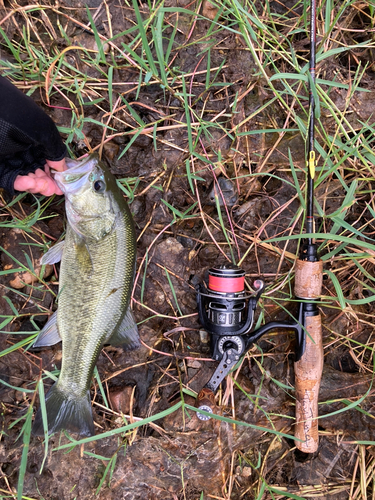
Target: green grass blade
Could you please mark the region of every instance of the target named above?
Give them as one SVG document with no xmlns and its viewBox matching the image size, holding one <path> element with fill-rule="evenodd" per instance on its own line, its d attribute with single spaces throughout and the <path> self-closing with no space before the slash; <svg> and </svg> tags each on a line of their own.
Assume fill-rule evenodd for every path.
<svg viewBox="0 0 375 500">
<path fill-rule="evenodd" d="M 113 66 L 109 66 L 108 71 L 108 90 L 109 108 L 111 114 L 113 111 L 113 87 L 112 89 L 113 81 Z"/>
<path fill-rule="evenodd" d="M 299 240 L 307 238 L 317 238 L 325 240 L 330 240 L 348 244 L 352 246 L 354 245 L 360 248 L 366 248 L 370 250 L 375 251 L 375 244 L 371 244 L 364 241 L 360 241 L 354 238 L 350 238 L 343 236 L 339 236 L 329 233 L 308 233 L 304 234 L 296 235 L 291 235 L 283 237 L 278 237 L 270 238 L 263 241 L 270 243 L 292 240 Z M 322 261 L 326 260 L 324 254 L 321 258 Z"/>
<path fill-rule="evenodd" d="M 304 210 L 305 210 L 305 199 L 300 188 L 297 176 L 292 158 L 291 152 L 289 148 L 288 151 L 289 161 L 293 178 L 294 182 L 294 186 L 297 192 L 300 203 Z"/>
<path fill-rule="evenodd" d="M 271 492 L 276 493 L 274 494 L 282 495 L 283 498 L 290 498 L 296 500 L 307 500 L 307 498 L 306 497 L 302 497 L 288 492 L 289 491 L 283 490 L 279 490 L 276 488 L 269 485 L 267 485 L 267 489 Z"/>
<path fill-rule="evenodd" d="M 168 84 L 167 75 L 165 70 L 166 64 L 164 53 L 163 42 L 163 35 L 162 30 L 164 18 L 164 12 L 160 10 L 157 15 L 156 27 L 154 26 L 151 27 L 155 49 L 159 67 L 161 78 L 164 86 L 168 88 Z"/>
<path fill-rule="evenodd" d="M 107 63 L 106 62 L 105 54 L 103 49 L 103 45 L 101 40 L 99 36 L 99 34 L 94 21 L 92 17 L 89 9 L 87 5 L 86 6 L 86 11 L 92 31 L 93 31 L 97 47 L 98 47 L 99 59 L 99 61 L 103 64 Z"/>
<path fill-rule="evenodd" d="M 190 114 L 190 110 L 188 102 L 188 95 L 186 89 L 186 84 L 184 76 L 182 79 L 182 93 L 184 101 L 185 117 L 186 122 L 187 126 L 188 139 L 189 149 L 190 154 L 193 154 L 194 149 L 193 145 L 193 141 L 191 123 Z"/>
<path fill-rule="evenodd" d="M 113 469 L 116 463 L 117 457 L 117 452 L 116 452 L 113 457 L 109 460 L 109 462 L 106 467 L 97 489 L 96 491 L 96 495 L 98 495 L 106 479 L 108 472 Z"/>
<path fill-rule="evenodd" d="M 44 433 L 44 455 L 41 466 L 40 470 L 40 474 L 42 473 L 44 466 L 46 460 L 48 455 L 48 424 L 47 413 L 46 409 L 45 396 L 43 380 L 40 378 L 37 388 L 39 391 L 40 409 L 41 409 L 43 425 Z"/>
<path fill-rule="evenodd" d="M 156 67 L 148 42 L 146 33 L 141 15 L 139 9 L 139 5 L 137 0 L 132 0 L 132 2 L 135 14 L 136 14 L 137 24 L 142 41 L 143 50 L 145 51 L 146 58 L 150 68 L 154 76 L 159 77 L 159 74 Z"/>
<path fill-rule="evenodd" d="M 180 315 L 183 316 L 183 314 L 179 306 L 177 296 L 172 282 L 168 271 L 165 266 L 164 268 L 169 285 L 177 308 Z"/>
<path fill-rule="evenodd" d="M 102 384 L 99 373 L 97 367 L 98 366 L 95 366 L 94 371 L 94 376 L 98 384 L 100 393 L 103 399 L 104 405 L 108 408 L 110 408 L 108 401 L 106 397 L 105 391 Z"/>
<path fill-rule="evenodd" d="M 22 429 L 23 435 L 23 441 L 21 461 L 19 471 L 17 491 L 17 500 L 22 500 L 23 496 L 22 494 L 23 492 L 24 481 L 26 472 L 29 447 L 31 435 L 31 430 L 33 410 L 32 405 L 30 405 L 27 412 L 25 422 Z"/>
<path fill-rule="evenodd" d="M 190 188 L 194 196 L 195 196 L 195 191 L 194 187 L 193 178 L 190 167 L 190 163 L 189 159 L 186 159 L 185 164 L 188 181 Z"/>
<path fill-rule="evenodd" d="M 342 309 L 345 309 L 346 305 L 345 304 L 345 298 L 344 298 L 341 286 L 337 278 L 334 273 L 328 270 L 326 271 L 325 271 L 329 276 L 330 277 L 333 284 L 334 285 L 338 300 Z"/>
<path fill-rule="evenodd" d="M 70 448 L 74 446 L 80 445 L 85 443 L 102 439 L 119 434 L 126 432 L 130 430 L 134 429 L 163 418 L 168 415 L 175 412 L 183 405 L 181 401 L 167 409 L 159 413 L 154 415 L 132 423 L 120 428 L 114 429 L 98 435 L 82 439 L 78 441 L 72 439 L 72 443 L 65 444 L 57 447 L 54 451 Z"/>
<path fill-rule="evenodd" d="M 273 434 L 279 437 L 284 437 L 288 439 L 297 440 L 294 436 L 289 435 L 273 429 L 267 428 L 246 422 L 236 420 L 219 415 L 207 412 L 187 404 L 185 404 L 185 407 L 190 410 L 201 413 L 210 417 L 216 420 L 228 423 L 232 425 L 238 425 L 247 427 L 264 432 Z"/>
<path fill-rule="evenodd" d="M 226 240 L 228 244 L 233 264 L 236 264 L 236 262 L 232 247 L 232 243 L 229 238 L 227 230 L 222 217 L 221 209 L 218 195 L 215 189 L 215 202 L 218 216 L 222 231 Z"/>
</svg>

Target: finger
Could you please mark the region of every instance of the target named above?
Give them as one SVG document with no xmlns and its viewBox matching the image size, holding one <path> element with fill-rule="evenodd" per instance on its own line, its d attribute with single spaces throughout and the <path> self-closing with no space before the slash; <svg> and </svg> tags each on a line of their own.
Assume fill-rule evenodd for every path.
<svg viewBox="0 0 375 500">
<path fill-rule="evenodd" d="M 47 165 L 53 169 L 59 171 L 63 171 L 67 170 L 67 166 L 64 158 L 63 160 L 57 161 L 46 160 Z"/>
<path fill-rule="evenodd" d="M 34 173 L 35 177 L 40 178 L 46 177 L 46 172 L 42 169 L 38 168 Z"/>
<path fill-rule="evenodd" d="M 54 189 L 55 187 L 54 193 L 57 195 L 63 195 L 63 193 L 56 183 L 54 181 Z"/>
<path fill-rule="evenodd" d="M 34 188 L 35 186 L 35 178 L 28 175 L 29 176 L 20 176 L 20 175 L 16 177 L 14 184 L 14 189 L 18 191 L 29 191 L 29 190 Z"/>
<path fill-rule="evenodd" d="M 46 174 L 44 170 L 40 169 L 37 169 L 34 174 L 28 174 L 34 177 L 34 186 L 27 191 L 34 194 L 38 193 L 42 194 L 46 196 L 51 196 L 54 192 L 54 181 Z"/>
<path fill-rule="evenodd" d="M 39 193 L 46 196 L 50 196 L 54 194 L 62 195 L 62 192 L 55 183 L 53 179 L 47 176 L 44 172 L 39 169 L 41 172 L 36 171 L 35 174 L 31 173 L 26 176 L 17 176 L 14 185 L 14 189 L 18 191 L 25 191 L 34 194 Z M 39 174 L 42 173 L 43 175 Z"/>
<path fill-rule="evenodd" d="M 35 191 L 48 196 L 52 194 L 62 195 L 63 193 L 57 185 L 54 179 L 51 177 L 50 172 L 49 166 L 46 164 L 45 169 L 45 171 L 41 169 L 37 169 L 35 172 L 35 176 L 40 179 L 43 179 L 48 183 L 43 186 L 42 184 L 39 184 L 38 187 L 41 186 L 42 191 Z M 53 185 L 53 192 L 49 194 L 51 191 Z"/>
<path fill-rule="evenodd" d="M 32 191 L 30 189 L 30 192 L 35 193 L 39 193 L 46 196 L 50 196 L 54 194 L 56 190 L 56 186 L 53 180 L 46 175 L 43 177 L 36 177 L 35 180 L 35 185 Z"/>
</svg>

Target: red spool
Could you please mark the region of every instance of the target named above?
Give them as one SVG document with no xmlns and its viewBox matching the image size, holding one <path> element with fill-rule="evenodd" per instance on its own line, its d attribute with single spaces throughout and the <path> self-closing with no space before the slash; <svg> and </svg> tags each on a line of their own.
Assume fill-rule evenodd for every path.
<svg viewBox="0 0 375 500">
<path fill-rule="evenodd" d="M 236 277 L 220 277 L 209 274 L 209 289 L 213 291 L 224 293 L 231 293 L 242 292 L 244 289 L 244 276 Z"/>
</svg>

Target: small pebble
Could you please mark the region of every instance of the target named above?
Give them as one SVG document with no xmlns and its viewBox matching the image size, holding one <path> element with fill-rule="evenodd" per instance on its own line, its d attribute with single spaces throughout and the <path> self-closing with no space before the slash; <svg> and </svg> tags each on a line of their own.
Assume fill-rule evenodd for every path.
<svg viewBox="0 0 375 500">
<path fill-rule="evenodd" d="M 215 195 L 218 197 L 219 205 L 224 207 L 224 200 L 226 206 L 231 207 L 237 203 L 238 199 L 238 195 L 236 187 L 234 183 L 230 180 L 223 177 L 220 177 L 217 182 L 218 182 L 220 189 L 219 191 L 217 184 L 215 183 L 213 187 L 209 193 L 208 192 L 206 203 L 209 205 L 216 205 L 216 199 Z"/>
<path fill-rule="evenodd" d="M 200 330 L 199 331 L 200 339 L 201 343 L 206 344 L 209 342 L 209 336 L 207 331 L 203 329 L 202 329 Z"/>
</svg>

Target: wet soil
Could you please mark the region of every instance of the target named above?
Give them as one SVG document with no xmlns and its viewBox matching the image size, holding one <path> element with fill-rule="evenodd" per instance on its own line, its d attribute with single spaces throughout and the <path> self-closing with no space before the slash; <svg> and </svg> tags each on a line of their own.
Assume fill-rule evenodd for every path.
<svg viewBox="0 0 375 500">
<path fill-rule="evenodd" d="M 217 365 L 209 359 L 209 347 L 199 330 L 194 284 L 206 279 L 208 268 L 232 259 L 217 213 L 214 184 L 218 177 L 222 192 L 220 201 L 224 226 L 233 225 L 239 254 L 249 282 L 261 275 L 271 291 L 274 283 L 282 283 L 291 268 L 298 244 L 292 241 L 261 245 L 263 240 L 288 234 L 300 204 L 294 188 L 288 155 L 290 149 L 301 186 L 304 181 L 304 143 L 299 134 L 255 134 L 230 136 L 214 125 L 203 133 L 195 151 L 211 161 L 194 160 L 195 174 L 201 178 L 193 193 L 186 171 L 186 160 L 190 160 L 188 129 L 168 127 L 177 123 L 186 123 L 185 108 L 178 96 L 155 83 L 137 89 L 137 85 L 125 87 L 123 94 L 145 124 L 173 115 L 162 123 L 167 128 L 157 134 L 156 148 L 152 133 L 139 135 L 127 150 L 131 136 L 119 135 L 103 146 L 103 158 L 118 178 L 133 178 L 137 183 L 130 204 L 137 231 L 137 272 L 133 306 L 143 345 L 138 351 L 124 352 L 121 348 L 105 347 L 96 364 L 110 404 L 106 405 L 95 379 L 91 390 L 96 434 L 114 430 L 127 423 L 163 412 L 181 400 L 181 386 L 199 393 Z M 282 331 L 268 334 L 250 351 L 235 374 L 236 384 L 228 380 L 217 395 L 217 413 L 252 425 L 235 425 L 214 420 L 201 422 L 193 411 L 176 411 L 153 423 L 71 449 L 55 450 L 71 441 L 64 435 L 51 437 L 43 470 L 44 449 L 40 438 L 31 438 L 23 494 L 28 498 L 57 500 L 82 499 L 231 499 L 271 497 L 283 498 L 283 491 L 312 498 L 347 499 L 358 462 L 358 441 L 375 441 L 374 404 L 371 371 L 363 368 L 368 360 L 358 357 L 351 342 L 371 344 L 374 336 L 371 322 L 357 319 L 373 315 L 373 305 L 353 306 L 351 314 L 343 314 L 336 303 L 336 308 L 322 306 L 325 364 L 320 393 L 320 443 L 318 452 L 307 456 L 296 451 L 293 440 L 261 431 L 256 425 L 293 435 L 294 335 Z M 222 113 L 222 127 L 240 132 L 284 127 L 288 114 L 275 102 L 265 106 L 272 98 L 257 71 L 251 54 L 239 36 L 227 29 L 216 34 L 210 61 L 211 68 L 223 66 L 216 78 L 222 85 L 206 90 L 207 53 L 201 55 L 210 22 L 198 19 L 193 26 L 193 15 L 183 12 L 178 16 L 174 66 L 188 75 L 192 106 L 208 123 Z M 1 492 L 16 492 L 22 452 L 22 439 L 17 439 L 32 396 L 27 390 L 33 389 L 41 374 L 59 369 L 61 361 L 60 345 L 37 352 L 26 351 L 21 347 L 0 357 L 0 378 L 7 383 L 0 388 L 2 432 L 0 444 Z M 42 282 L 20 273 L 0 276 L 0 306 L 3 314 L 13 314 L 13 308 L 23 315 L 2 328 L 1 351 L 9 348 L 43 325 L 53 308 L 57 290 L 58 268 L 46 270 Z M 1 254 L 2 269 L 16 267 L 11 255 L 26 266 L 31 260 L 37 275 L 44 242 L 59 239 L 64 230 L 64 206 L 60 198 L 46 208 L 46 218 L 35 225 L 31 234 L 13 229 L 2 229 L 0 245 L 7 251 Z M 370 118 L 375 110 L 374 92 L 354 93 L 349 103 L 345 89 L 334 88 L 329 96 L 354 127 Z M 109 109 L 108 92 L 103 92 L 102 110 L 87 105 L 82 133 L 86 142 L 76 135 L 68 146 L 78 156 L 99 145 L 104 131 L 93 120 L 101 122 Z M 328 177 L 315 193 L 326 214 L 334 213 L 341 205 L 346 193 L 337 177 Z M 271 294 L 282 302 L 265 297 L 260 301 L 266 321 L 288 319 L 287 309 L 296 310 L 280 287 Z M 114 36 L 132 27 L 136 17 L 132 8 L 108 2 Z M 334 73 L 348 83 L 347 60 L 326 58 L 320 71 L 330 80 Z M 110 121 L 118 132 L 128 132 L 138 125 L 126 106 Z M 59 126 L 70 127 L 71 111 L 46 107 L 35 92 L 33 96 Z M 340 278 L 346 298 L 361 297 L 360 285 L 351 285 L 351 267 L 342 269 Z M 77 2 L 61 1 L 61 10 L 87 25 L 87 12 Z M 74 43 L 93 44 L 93 37 L 69 21 L 65 28 Z M 350 207 L 346 218 L 360 227 L 366 222 L 363 207 L 370 195 L 364 195 L 361 206 Z M 32 197 L 12 206 L 11 215 L 20 219 L 34 212 Z M 119 67 L 113 74 L 114 83 L 138 81 L 137 71 Z M 99 73 L 81 61 L 78 53 L 69 53 L 70 63 L 81 67 L 92 79 Z M 99 31 L 109 37 L 105 9 L 101 9 L 95 21 Z M 322 111 L 323 128 L 333 134 L 336 125 L 330 113 Z M 335 295 L 334 284 L 325 278 L 324 296 Z M 171 206 L 181 214 L 190 209 L 192 217 L 176 221 Z M 361 81 L 361 86 L 373 90 L 370 70 Z M 164 4 L 192 9 L 192 3 L 170 1 Z M 54 92 L 52 105 L 66 107 L 66 102 Z M 270 2 L 270 8 L 285 13 L 282 2 Z M 234 114 L 229 106 L 236 94 L 240 97 Z M 17 38 L 16 26 L 7 26 L 8 36 Z M 184 393 L 184 403 L 194 406 L 195 399 Z M 363 398 L 359 408 L 347 408 L 359 398 Z M 93 0 L 88 3 L 93 12 L 101 5 Z M 295 43 L 301 51 L 306 50 L 306 40 Z M 343 331 L 351 341 L 338 341 Z M 146 16 L 149 8 L 142 3 L 142 14 Z M 300 228 L 300 218 L 293 227 L 296 233 Z M 46 390 L 53 380 L 45 378 Z M 207 17 L 211 6 L 205 5 Z M 255 120 L 245 120 L 254 113 Z M 63 47 L 66 41 L 56 40 Z"/>
</svg>

